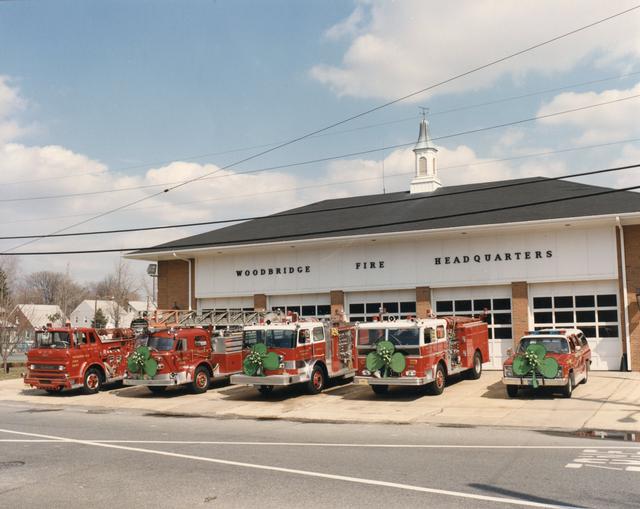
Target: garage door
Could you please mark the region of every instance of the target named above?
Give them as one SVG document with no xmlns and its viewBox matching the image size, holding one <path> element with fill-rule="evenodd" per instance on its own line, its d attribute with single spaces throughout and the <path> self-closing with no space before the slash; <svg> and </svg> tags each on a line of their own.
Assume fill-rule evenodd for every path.
<svg viewBox="0 0 640 509">
<path fill-rule="evenodd" d="M 268 296 L 268 305 L 272 311 L 279 311 L 284 314 L 291 312 L 295 312 L 301 317 L 308 318 L 329 319 L 331 314 L 330 298 L 328 294 L 306 294 L 302 295 L 290 295 Z"/>
<path fill-rule="evenodd" d="M 435 307 L 435 311 L 438 316 L 452 315 L 457 316 L 478 316 L 484 312 L 486 313 L 489 332 L 489 347 L 490 359 L 486 360 L 489 364 L 485 364 L 485 369 L 502 369 L 502 364 L 507 356 L 507 350 L 513 347 L 512 319 L 511 310 L 511 287 L 481 287 L 446 289 L 433 289 L 433 296 Z"/>
<path fill-rule="evenodd" d="M 530 308 L 533 313 L 533 324 L 536 329 L 553 327 L 558 328 L 576 327 L 582 330 L 588 339 L 592 352 L 592 370 L 620 370 L 622 351 L 620 320 L 620 312 L 617 294 L 617 281 L 568 284 L 550 284 L 530 285 Z"/>
<path fill-rule="evenodd" d="M 378 317 L 381 311 L 384 313 L 385 318 L 392 316 L 397 319 L 411 317 L 416 315 L 416 294 L 415 290 L 398 290 L 396 291 L 364 292 L 353 292 L 346 294 L 345 299 L 347 313 L 351 322 L 363 322 L 372 321 Z"/>
</svg>

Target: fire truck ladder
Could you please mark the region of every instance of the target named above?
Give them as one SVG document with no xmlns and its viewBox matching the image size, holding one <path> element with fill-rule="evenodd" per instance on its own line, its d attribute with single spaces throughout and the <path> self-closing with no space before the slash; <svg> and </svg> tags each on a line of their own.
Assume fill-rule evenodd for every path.
<svg viewBox="0 0 640 509">
<path fill-rule="evenodd" d="M 268 312 L 237 310 L 211 310 L 200 313 L 194 310 L 157 310 L 150 320 L 156 327 L 185 326 L 212 326 L 216 328 L 240 327 L 246 325 L 258 323 L 265 318 Z"/>
</svg>

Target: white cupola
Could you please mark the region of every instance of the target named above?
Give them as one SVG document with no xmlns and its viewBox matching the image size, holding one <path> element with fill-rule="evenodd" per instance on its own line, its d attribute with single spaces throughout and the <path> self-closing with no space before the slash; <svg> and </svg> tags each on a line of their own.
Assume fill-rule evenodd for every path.
<svg viewBox="0 0 640 509">
<path fill-rule="evenodd" d="M 428 192 L 432 192 L 441 187 L 441 183 L 438 177 L 436 164 L 437 156 L 437 150 L 433 144 L 429 129 L 429 124 L 423 111 L 423 117 L 420 124 L 419 137 L 417 142 L 413 150 L 415 155 L 415 174 L 410 186 L 410 194 Z"/>
</svg>

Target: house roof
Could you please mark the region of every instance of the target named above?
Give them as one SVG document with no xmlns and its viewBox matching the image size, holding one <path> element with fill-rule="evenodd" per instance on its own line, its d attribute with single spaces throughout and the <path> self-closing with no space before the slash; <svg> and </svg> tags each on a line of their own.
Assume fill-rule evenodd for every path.
<svg viewBox="0 0 640 509">
<path fill-rule="evenodd" d="M 201 247 L 215 247 L 370 234 L 431 230 L 455 227 L 508 223 L 640 212 L 640 193 L 621 191 L 576 182 L 539 177 L 444 187 L 430 193 L 411 194 L 407 191 L 327 200 L 177 240 L 132 253 L 132 256 Z"/>
<path fill-rule="evenodd" d="M 54 305 L 18 304 L 17 307 L 24 316 L 34 328 L 46 326 L 48 322 L 54 325 L 63 325 L 65 318 L 60 306 Z M 52 320 L 49 318 L 57 314 L 60 318 L 57 320 Z"/>
</svg>

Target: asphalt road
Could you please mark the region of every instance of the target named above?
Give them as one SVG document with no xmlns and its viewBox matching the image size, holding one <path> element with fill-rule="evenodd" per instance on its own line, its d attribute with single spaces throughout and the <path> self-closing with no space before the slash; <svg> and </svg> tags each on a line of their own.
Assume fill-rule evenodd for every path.
<svg viewBox="0 0 640 509">
<path fill-rule="evenodd" d="M 590 439 L 513 429 L 411 425 L 348 425 L 169 417 L 139 413 L 15 404 L 0 404 L 0 507 L 12 508 L 173 507 L 237 508 L 334 507 L 442 507 L 446 508 L 543 507 L 640 508 L 640 443 Z"/>
</svg>

